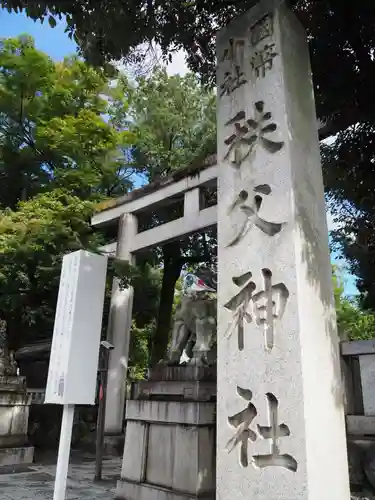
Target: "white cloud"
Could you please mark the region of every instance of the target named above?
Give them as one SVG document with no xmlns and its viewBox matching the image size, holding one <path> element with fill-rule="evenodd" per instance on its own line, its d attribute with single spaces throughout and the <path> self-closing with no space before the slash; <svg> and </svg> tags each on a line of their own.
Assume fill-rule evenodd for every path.
<svg viewBox="0 0 375 500">
<path fill-rule="evenodd" d="M 167 64 L 166 69 L 167 67 L 167 71 L 170 76 L 177 74 L 183 76 L 189 71 L 188 67 L 186 63 L 186 55 L 185 51 L 181 50 L 179 50 L 179 51 L 173 54 L 172 57 L 172 62 Z"/>
<path fill-rule="evenodd" d="M 132 65 L 126 64 L 122 61 L 113 61 L 114 66 L 121 72 L 125 73 L 132 81 L 136 74 L 142 74 L 145 76 L 150 73 L 154 65 L 158 64 L 165 67 L 169 76 L 178 75 L 185 76 L 189 69 L 186 63 L 186 52 L 182 49 L 176 52 L 172 53 L 172 58 L 171 62 L 167 61 L 163 59 L 160 47 L 156 45 L 149 51 L 149 46 L 145 45 L 140 47 L 140 51 L 143 48 L 146 54 L 141 63 Z"/>
</svg>

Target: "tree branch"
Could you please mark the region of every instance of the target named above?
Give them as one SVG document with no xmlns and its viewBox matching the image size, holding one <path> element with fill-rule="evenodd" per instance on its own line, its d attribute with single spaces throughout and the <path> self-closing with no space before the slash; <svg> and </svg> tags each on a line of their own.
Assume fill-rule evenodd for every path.
<svg viewBox="0 0 375 500">
<path fill-rule="evenodd" d="M 187 257 L 181 256 L 180 258 L 181 260 L 184 264 L 189 263 L 198 263 L 202 262 L 209 261 L 211 260 L 211 256 L 209 254 L 203 255 L 205 254 L 198 256 L 185 256 Z"/>
</svg>

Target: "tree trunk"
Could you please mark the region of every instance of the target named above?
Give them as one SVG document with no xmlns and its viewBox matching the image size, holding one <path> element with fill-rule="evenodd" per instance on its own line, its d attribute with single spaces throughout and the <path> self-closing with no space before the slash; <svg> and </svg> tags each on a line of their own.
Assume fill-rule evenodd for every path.
<svg viewBox="0 0 375 500">
<path fill-rule="evenodd" d="M 180 243 L 176 241 L 166 244 L 163 248 L 163 255 L 164 267 L 158 314 L 157 323 L 155 332 L 152 343 L 150 365 L 155 366 L 165 355 L 167 349 L 172 319 L 172 312 L 174 297 L 175 286 L 181 272 L 183 264 L 183 260 L 181 257 Z"/>
</svg>

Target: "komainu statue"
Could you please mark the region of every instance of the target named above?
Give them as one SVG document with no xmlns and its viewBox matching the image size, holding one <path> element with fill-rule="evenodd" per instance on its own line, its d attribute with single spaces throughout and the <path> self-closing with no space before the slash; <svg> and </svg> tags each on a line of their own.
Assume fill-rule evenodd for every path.
<svg viewBox="0 0 375 500">
<path fill-rule="evenodd" d="M 188 274 L 184 277 L 182 295 L 181 301 L 175 314 L 171 345 L 167 363 L 170 365 L 176 365 L 180 364 L 182 354 L 185 353 L 188 359 L 187 364 L 198 365 L 210 365 L 216 363 L 216 340 L 217 322 L 216 299 L 216 280 L 213 273 L 209 271 L 203 271 L 198 275 Z"/>
</svg>

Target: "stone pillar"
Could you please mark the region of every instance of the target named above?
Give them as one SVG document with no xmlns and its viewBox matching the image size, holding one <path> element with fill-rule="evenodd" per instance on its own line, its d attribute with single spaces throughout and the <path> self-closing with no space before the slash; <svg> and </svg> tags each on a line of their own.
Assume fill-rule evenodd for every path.
<svg viewBox="0 0 375 500">
<path fill-rule="evenodd" d="M 108 328 L 108 340 L 115 346 L 110 356 L 108 379 L 108 385 L 106 406 L 105 433 L 108 435 L 120 435 L 122 432 L 122 422 L 123 422 L 128 362 L 130 333 L 132 318 L 133 290 L 132 287 L 122 290 L 120 288 L 118 279 L 115 278 L 113 283 Z M 135 216 L 131 214 L 125 214 L 120 217 L 117 243 L 116 258 L 134 263 L 134 257 L 130 251 L 130 244 L 137 232 L 137 220 Z"/>
<path fill-rule="evenodd" d="M 218 205 L 219 262 L 218 327 L 217 500 L 248 499 L 269 500 L 278 498 L 292 500 L 346 500 L 350 498 L 349 488 L 342 384 L 331 278 L 331 269 L 312 80 L 305 32 L 288 7 L 280 0 L 263 0 L 219 32 L 217 43 L 219 200 Z"/>
</svg>

